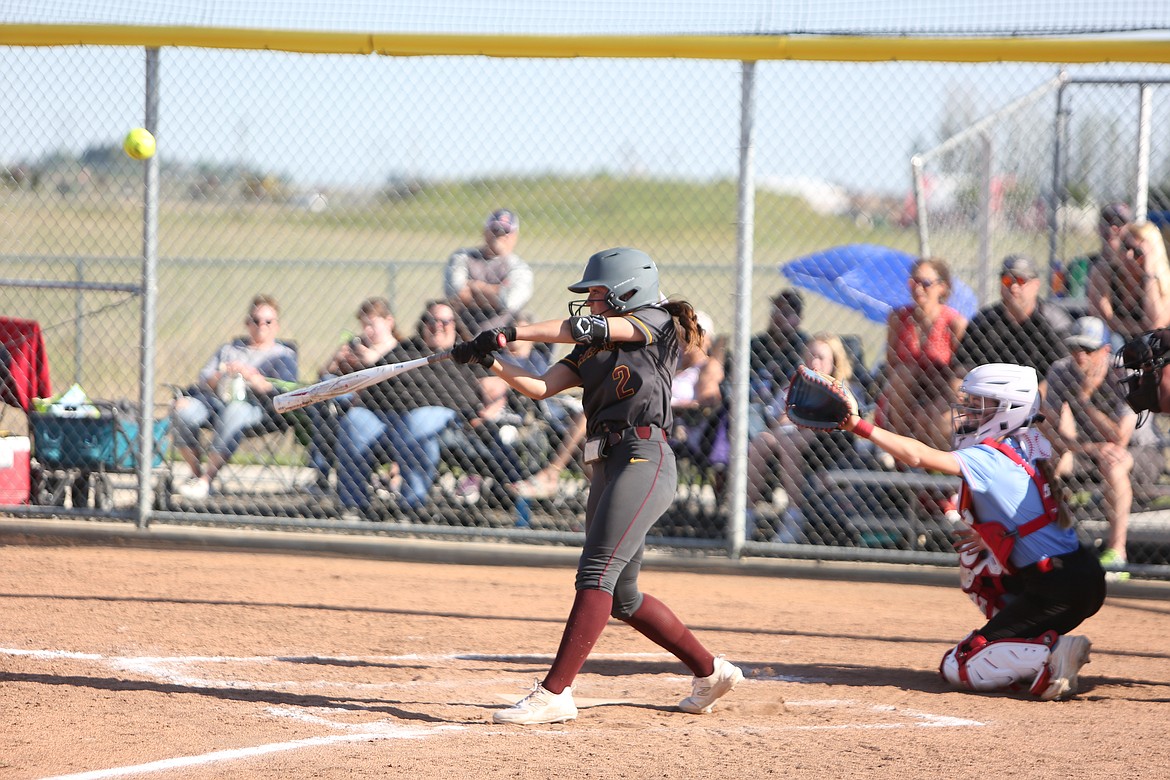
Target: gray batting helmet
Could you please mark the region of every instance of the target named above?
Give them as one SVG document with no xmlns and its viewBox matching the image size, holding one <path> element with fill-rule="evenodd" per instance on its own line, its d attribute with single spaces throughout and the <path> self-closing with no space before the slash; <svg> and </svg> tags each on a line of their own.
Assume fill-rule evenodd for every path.
<svg viewBox="0 0 1170 780">
<path fill-rule="evenodd" d="M 660 301 L 658 269 L 648 254 L 637 249 L 618 247 L 596 253 L 589 258 L 581 280 L 567 288 L 573 292 L 588 292 L 590 287 L 605 287 L 609 292 L 605 300 L 613 311 L 622 314 L 644 306 L 656 303 Z M 585 302 L 576 301 L 570 305 L 576 307 L 575 315 L 584 308 Z"/>
</svg>

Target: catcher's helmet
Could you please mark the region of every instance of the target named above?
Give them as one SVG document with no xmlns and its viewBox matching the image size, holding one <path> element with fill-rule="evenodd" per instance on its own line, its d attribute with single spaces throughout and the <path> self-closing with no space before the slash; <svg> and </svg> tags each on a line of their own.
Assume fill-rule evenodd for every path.
<svg viewBox="0 0 1170 780">
<path fill-rule="evenodd" d="M 1037 373 L 1034 368 L 1012 364 L 995 363 L 977 366 L 967 374 L 960 387 L 958 401 L 952 405 L 952 442 L 955 449 L 971 446 L 987 438 L 998 439 L 1027 426 L 1036 417 L 1040 404 Z"/>
<path fill-rule="evenodd" d="M 656 303 L 660 300 L 658 272 L 656 265 L 649 255 L 637 249 L 620 247 L 597 252 L 589 258 L 581 280 L 567 288 L 573 292 L 588 292 L 590 287 L 604 287 L 609 291 L 605 301 L 614 312 L 622 314 L 644 306 Z M 575 317 L 586 309 L 588 301 L 572 301 L 570 305 L 570 311 Z"/>
</svg>

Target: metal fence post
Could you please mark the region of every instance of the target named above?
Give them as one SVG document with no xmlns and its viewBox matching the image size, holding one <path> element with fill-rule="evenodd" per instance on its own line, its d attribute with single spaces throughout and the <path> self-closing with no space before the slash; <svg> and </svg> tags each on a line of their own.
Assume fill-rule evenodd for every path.
<svg viewBox="0 0 1170 780">
<path fill-rule="evenodd" d="M 1137 162 L 1136 169 L 1136 183 L 1134 199 L 1134 218 L 1139 221 L 1145 220 L 1147 216 L 1150 173 L 1150 153 L 1152 102 L 1152 86 L 1143 82 L 1140 86 L 1139 107 Z"/>
<path fill-rule="evenodd" d="M 736 306 L 735 310 L 730 433 L 731 437 L 728 489 L 730 500 L 726 530 L 728 555 L 733 558 L 740 558 L 745 536 L 747 470 L 748 376 L 751 315 L 754 217 L 754 163 L 755 62 L 745 61 L 742 68 L 741 125 L 738 190 Z"/>
<path fill-rule="evenodd" d="M 154 376 L 157 282 L 159 171 L 158 153 L 145 160 L 144 183 L 142 292 L 140 340 L 140 402 L 137 481 L 138 495 L 137 526 L 144 529 L 149 522 L 153 496 L 152 475 L 153 456 Z M 146 129 L 157 137 L 159 98 L 159 48 L 147 48 L 145 59 L 145 101 L 144 124 Z"/>
</svg>

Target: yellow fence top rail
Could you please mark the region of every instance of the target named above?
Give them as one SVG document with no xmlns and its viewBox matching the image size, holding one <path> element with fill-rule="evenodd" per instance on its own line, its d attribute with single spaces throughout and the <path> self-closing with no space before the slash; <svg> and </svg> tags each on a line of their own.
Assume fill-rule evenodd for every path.
<svg viewBox="0 0 1170 780">
<path fill-rule="evenodd" d="M 839 36 L 574 36 L 360 33 L 190 27 L 161 27 L 93 25 L 0 24 L 0 46 L 100 46 L 183 47 L 282 51 L 306 53 L 405 56 L 485 56 L 507 58 L 663 58 L 761 61 L 782 60 L 857 62 L 913 61 L 947 62 L 1170 63 L 1170 38 L 1149 36 L 1100 38 L 1095 36 L 1058 38 L 972 37 L 939 38 Z"/>
</svg>

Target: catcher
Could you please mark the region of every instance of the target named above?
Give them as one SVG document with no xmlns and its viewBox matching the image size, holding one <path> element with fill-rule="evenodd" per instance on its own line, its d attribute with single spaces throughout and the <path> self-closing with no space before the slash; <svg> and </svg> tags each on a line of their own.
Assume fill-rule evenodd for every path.
<svg viewBox="0 0 1170 780">
<path fill-rule="evenodd" d="M 840 429 L 868 439 L 905 465 L 962 477 L 959 506 L 964 525 L 956 532 L 963 588 L 983 610 L 988 621 L 945 653 L 939 671 L 952 686 L 977 691 L 1022 691 L 1043 700 L 1064 699 L 1076 693 L 1080 668 L 1089 661 L 1090 642 L 1086 637 L 1067 634 L 1100 609 L 1105 597 L 1105 574 L 1093 553 L 1081 546 L 1051 483 L 1051 445 L 1040 432 L 1029 427 L 1039 419 L 1040 397 L 1035 369 L 1011 364 L 985 364 L 972 369 L 963 380 L 951 416 L 953 452 L 940 451 L 918 441 L 874 426 L 857 415 L 857 405 L 847 388 L 802 366 L 794 377 L 787 403 L 789 416 L 795 423 L 816 429 Z"/>
</svg>

